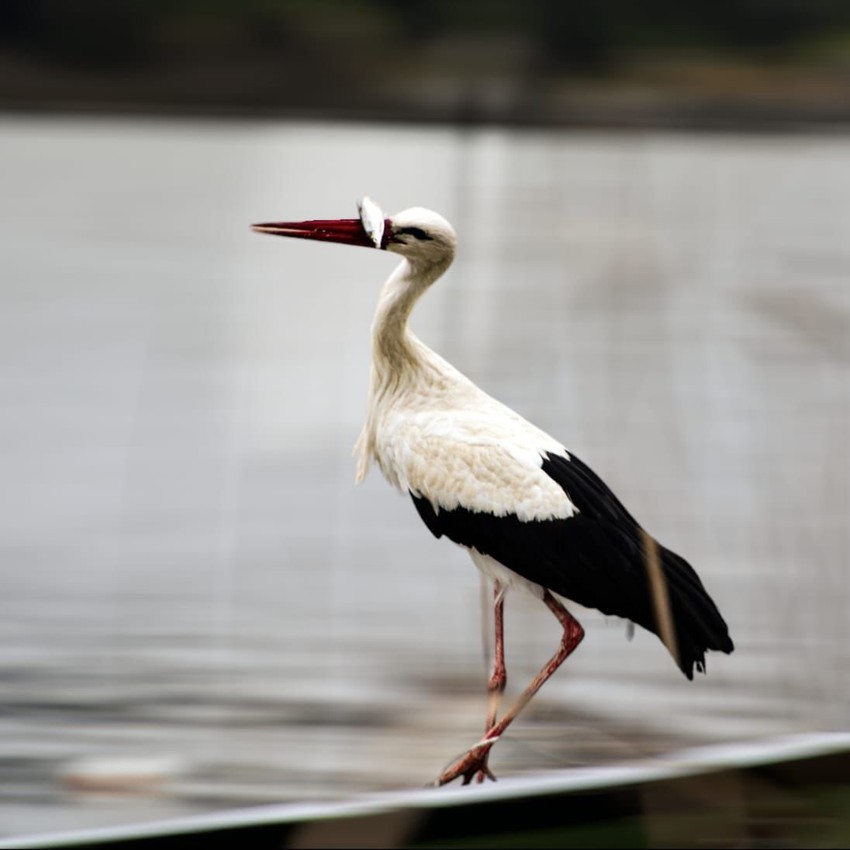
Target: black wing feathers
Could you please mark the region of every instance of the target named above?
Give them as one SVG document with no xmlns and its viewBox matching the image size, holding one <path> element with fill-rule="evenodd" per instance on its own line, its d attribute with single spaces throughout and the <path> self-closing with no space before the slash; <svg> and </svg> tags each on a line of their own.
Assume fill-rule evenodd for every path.
<svg viewBox="0 0 850 850">
<path fill-rule="evenodd" d="M 436 537 L 446 536 L 455 542 L 490 556 L 528 580 L 587 607 L 631 620 L 658 635 L 660 631 L 650 591 L 641 527 L 601 479 L 573 454 L 569 460 L 557 455 L 545 455 L 542 469 L 563 488 L 579 512 L 571 518 L 523 522 L 513 515 L 499 517 L 462 508 L 435 511 L 428 499 L 413 496 L 413 501 L 423 521 Z M 658 554 L 667 589 L 677 644 L 679 666 L 688 678 L 692 678 L 694 666 L 705 671 L 705 650 L 733 651 L 727 626 L 694 570 L 683 558 L 659 545 Z"/>
</svg>

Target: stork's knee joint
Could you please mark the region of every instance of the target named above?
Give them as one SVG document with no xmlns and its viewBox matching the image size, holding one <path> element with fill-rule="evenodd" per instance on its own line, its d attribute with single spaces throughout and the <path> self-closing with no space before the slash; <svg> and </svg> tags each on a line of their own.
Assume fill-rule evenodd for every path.
<svg viewBox="0 0 850 850">
<path fill-rule="evenodd" d="M 492 694 L 503 694 L 506 688 L 507 676 L 504 673 L 500 676 L 492 676 L 488 684 L 488 692 Z"/>
<path fill-rule="evenodd" d="M 565 628 L 561 638 L 561 648 L 566 651 L 573 649 L 582 641 L 585 636 L 585 632 L 581 624 L 576 621 L 574 623 L 568 624 Z"/>
</svg>

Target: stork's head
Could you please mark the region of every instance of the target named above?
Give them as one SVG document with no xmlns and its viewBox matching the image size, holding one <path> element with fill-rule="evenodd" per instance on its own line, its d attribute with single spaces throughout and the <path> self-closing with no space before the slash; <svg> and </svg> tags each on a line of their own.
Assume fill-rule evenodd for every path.
<svg viewBox="0 0 850 850">
<path fill-rule="evenodd" d="M 456 235 L 451 225 L 440 215 L 430 210 L 418 207 L 414 207 L 403 211 L 386 220 L 386 230 L 390 231 L 385 249 L 405 256 L 411 263 L 438 264 L 450 262 L 454 256 L 456 247 Z"/>
<path fill-rule="evenodd" d="M 453 228 L 443 217 L 432 211 L 418 207 L 410 208 L 390 218 L 385 218 L 380 208 L 365 196 L 359 205 L 359 219 L 313 220 L 298 222 L 280 222 L 251 225 L 255 232 L 372 247 L 400 254 L 416 265 L 447 265 L 453 258 L 456 246 L 456 237 Z"/>
</svg>

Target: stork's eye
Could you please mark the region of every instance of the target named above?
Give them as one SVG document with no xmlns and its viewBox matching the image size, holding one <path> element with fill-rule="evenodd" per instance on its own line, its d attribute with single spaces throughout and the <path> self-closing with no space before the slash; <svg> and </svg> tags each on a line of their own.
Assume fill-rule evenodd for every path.
<svg viewBox="0 0 850 850">
<path fill-rule="evenodd" d="M 419 240 L 426 241 L 432 241 L 434 238 L 421 228 L 415 227 L 403 227 L 405 228 L 400 228 L 396 231 L 396 235 L 409 234 Z"/>
</svg>

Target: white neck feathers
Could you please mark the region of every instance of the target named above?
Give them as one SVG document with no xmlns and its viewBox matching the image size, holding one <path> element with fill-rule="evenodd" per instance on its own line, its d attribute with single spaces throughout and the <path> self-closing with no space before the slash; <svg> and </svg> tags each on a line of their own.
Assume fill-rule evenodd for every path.
<svg viewBox="0 0 850 850">
<path fill-rule="evenodd" d="M 355 453 L 359 456 L 356 480 L 361 482 L 367 473 L 374 451 L 377 420 L 386 402 L 411 385 L 428 369 L 430 352 L 408 329 L 408 320 L 414 305 L 430 285 L 441 276 L 451 263 L 451 256 L 444 261 L 435 263 L 414 263 L 405 258 L 388 279 L 382 288 L 372 325 L 372 361 L 367 418 L 355 447 Z"/>
</svg>

